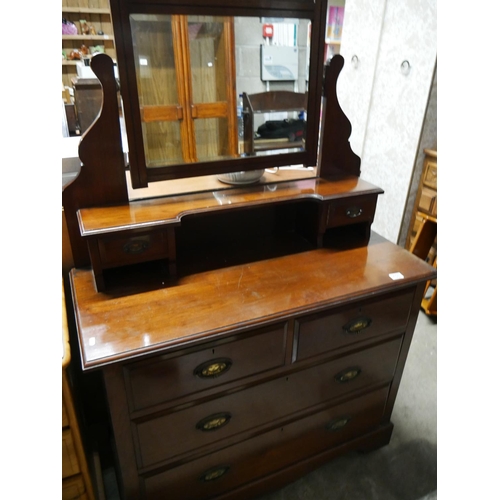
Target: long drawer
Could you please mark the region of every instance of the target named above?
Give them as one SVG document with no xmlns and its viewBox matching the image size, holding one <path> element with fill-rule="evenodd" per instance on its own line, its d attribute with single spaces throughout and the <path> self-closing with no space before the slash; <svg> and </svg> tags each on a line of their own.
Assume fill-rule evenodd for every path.
<svg viewBox="0 0 500 500">
<path fill-rule="evenodd" d="M 310 456 L 354 438 L 374 428 L 379 424 L 383 414 L 388 388 L 386 387 L 280 427 L 243 442 L 166 471 L 142 478 L 142 487 L 147 500 L 164 499 L 167 491 L 168 500 L 193 500 L 209 498 L 232 489 Z"/>
<path fill-rule="evenodd" d="M 360 341 L 371 339 L 386 333 L 403 332 L 407 323 L 413 298 L 413 289 L 402 293 L 373 301 L 362 302 L 353 307 L 333 310 L 300 318 L 295 323 L 296 360 L 302 360 Z"/>
<path fill-rule="evenodd" d="M 259 426 L 357 390 L 363 389 L 373 385 L 389 382 L 393 375 L 399 353 L 401 338 L 392 341 L 278 378 L 177 412 L 163 415 L 136 424 L 140 453 L 139 467 L 145 467 L 176 456 L 225 439 L 236 434 Z"/>
<path fill-rule="evenodd" d="M 265 329 L 242 334 L 231 342 L 215 344 L 190 353 L 167 359 L 159 357 L 157 362 L 136 363 L 124 368 L 126 377 L 131 410 L 138 410 L 204 391 L 247 376 L 263 372 L 284 365 L 285 361 L 286 333 L 286 321 Z"/>
</svg>

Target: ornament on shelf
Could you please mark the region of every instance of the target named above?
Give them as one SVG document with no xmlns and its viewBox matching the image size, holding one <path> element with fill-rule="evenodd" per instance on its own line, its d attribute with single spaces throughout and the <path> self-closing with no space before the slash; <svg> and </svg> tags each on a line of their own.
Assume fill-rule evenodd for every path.
<svg viewBox="0 0 500 500">
<path fill-rule="evenodd" d="M 75 24 L 70 21 L 64 18 L 62 18 L 62 35 L 74 35 L 78 34 L 78 30 Z"/>
<path fill-rule="evenodd" d="M 86 20 L 80 20 L 80 30 L 82 35 L 89 35 L 90 33 L 90 27 L 87 22 Z"/>
</svg>

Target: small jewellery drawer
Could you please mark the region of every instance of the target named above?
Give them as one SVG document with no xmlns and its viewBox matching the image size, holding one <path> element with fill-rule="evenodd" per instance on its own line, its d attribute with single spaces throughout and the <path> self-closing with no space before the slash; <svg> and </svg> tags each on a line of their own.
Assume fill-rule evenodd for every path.
<svg viewBox="0 0 500 500">
<path fill-rule="evenodd" d="M 287 323 L 281 323 L 265 329 L 240 335 L 235 341 L 209 346 L 201 350 L 167 359 L 161 358 L 124 367 L 126 376 L 129 399 L 133 410 L 138 410 L 186 396 L 192 395 L 244 377 L 263 372 L 283 365 L 285 361 L 286 327 Z"/>
<path fill-rule="evenodd" d="M 345 200 L 341 200 L 332 202 L 328 205 L 326 219 L 326 228 L 338 227 L 361 222 L 372 222 L 374 217 L 377 201 L 377 196 L 375 195 L 371 197 L 361 197 L 358 199 L 355 197 Z"/>
<path fill-rule="evenodd" d="M 354 307 L 346 309 L 336 309 L 298 319 L 295 323 L 295 351 L 296 360 L 302 360 L 341 347 L 388 333 L 402 333 L 406 326 L 413 298 L 414 291 L 411 289 L 395 295 L 373 301 L 359 303 Z"/>
<path fill-rule="evenodd" d="M 193 500 L 209 498 L 235 488 L 240 485 L 256 479 L 357 437 L 377 427 L 381 420 L 388 391 L 385 387 L 283 426 L 243 442 L 158 474 L 143 478 L 143 486 L 148 500 L 157 499 L 164 499 L 167 490 L 169 500 Z"/>
<path fill-rule="evenodd" d="M 175 259 L 175 253 L 173 237 L 169 235 L 166 231 L 162 231 L 124 237 L 100 237 L 97 241 L 102 269 L 133 264 L 160 259 Z"/>
<path fill-rule="evenodd" d="M 140 466 L 144 467 L 228 438 L 237 434 L 270 422 L 356 390 L 376 384 L 389 382 L 393 375 L 400 346 L 400 338 L 388 343 L 384 344 L 288 375 L 284 375 L 275 379 L 183 410 L 149 419 L 136 424 L 141 460 Z"/>
</svg>

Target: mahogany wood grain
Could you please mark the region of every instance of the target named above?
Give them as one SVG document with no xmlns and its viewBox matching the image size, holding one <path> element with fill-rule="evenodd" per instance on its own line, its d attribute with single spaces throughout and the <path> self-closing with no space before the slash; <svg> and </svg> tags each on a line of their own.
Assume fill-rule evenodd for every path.
<svg viewBox="0 0 500 500">
<path fill-rule="evenodd" d="M 359 176 L 361 160 L 352 150 L 349 141 L 352 128 L 338 101 L 336 89 L 337 81 L 345 62 L 341 55 L 334 55 L 325 68 L 324 98 L 326 102 L 323 109 L 320 144 L 320 148 L 318 164 L 321 177 L 327 177 L 340 173 Z"/>
<path fill-rule="evenodd" d="M 368 246 L 342 251 L 326 248 L 179 277 L 173 284 L 159 282 L 156 289 L 133 293 L 133 288 L 124 293 L 119 291 L 100 293 L 95 292 L 91 270 L 73 269 L 71 275 L 72 290 L 82 354 L 83 369 L 87 369 L 153 352 L 159 353 L 162 349 L 209 338 L 214 339 L 236 329 L 262 326 L 290 315 L 308 314 L 374 294 L 403 289 L 435 277 L 435 270 L 420 259 L 377 235 L 373 235 Z M 388 275 L 400 272 L 404 278 L 395 281 Z"/>
<path fill-rule="evenodd" d="M 416 289 L 412 304 L 409 320 L 401 348 L 398 365 L 391 386 L 384 413 L 384 419 L 388 421 L 392 413 L 400 383 L 402 378 L 405 365 L 411 344 L 416 324 L 418 319 L 418 315 L 421 305 L 421 300 L 426 283 L 419 283 Z"/>
<path fill-rule="evenodd" d="M 180 500 L 185 498 L 188 490 L 190 500 L 211 498 L 250 480 L 262 477 L 346 441 L 375 427 L 382 413 L 387 389 L 384 388 L 369 395 L 288 424 L 241 443 L 237 446 L 225 448 L 207 457 L 196 460 L 159 474 L 144 478 L 147 499 L 164 498 L 164 492 L 168 490 L 170 499 Z M 212 470 L 218 466 L 228 467 L 227 472 L 217 479 L 210 481 L 199 480 L 208 470 Z M 328 429 L 328 424 L 339 417 L 350 418 L 349 423 L 336 432 Z"/>
<path fill-rule="evenodd" d="M 128 406 L 127 396 L 125 388 L 123 371 L 119 365 L 109 366 L 103 373 L 108 403 L 111 410 L 110 415 L 114 433 L 117 438 L 115 442 L 117 453 L 117 466 L 116 471 L 121 498 L 125 498 L 136 499 L 140 498 L 139 489 L 139 480 L 136 470 L 135 454 L 132 431 L 132 427 L 127 410 Z"/>
<path fill-rule="evenodd" d="M 347 307 L 335 309 L 327 312 L 303 317 L 296 321 L 295 326 L 296 346 L 295 359 L 300 360 L 306 359 L 312 356 L 317 356 L 346 345 L 355 345 L 359 342 L 364 342 L 369 339 L 373 339 L 380 335 L 385 335 L 392 332 L 401 333 L 405 331 L 415 291 L 411 289 L 363 302 L 357 303 L 355 307 Z M 366 321 L 366 326 L 358 326 L 359 330 L 354 329 L 352 333 L 346 332 L 346 327 L 357 322 Z"/>
<path fill-rule="evenodd" d="M 285 468 L 257 479 L 231 491 L 217 496 L 215 500 L 248 500 L 279 489 L 295 481 L 302 476 L 312 471 L 322 465 L 338 457 L 357 450 L 367 450 L 371 451 L 381 447 L 389 443 L 393 429 L 393 423 L 380 425 L 373 430 L 357 436 L 351 440 L 337 446 L 328 448 L 321 452 L 312 456 L 306 457 Z M 298 447 L 302 444 L 298 442 Z"/>
<path fill-rule="evenodd" d="M 125 172 L 125 165 L 121 140 L 117 94 L 117 87 L 114 75 L 113 62 L 110 57 L 105 54 L 98 54 L 92 58 L 91 68 L 100 80 L 103 90 L 103 100 L 101 110 L 95 122 L 82 137 L 79 147 L 79 155 L 83 165 L 77 178 L 65 188 L 62 194 L 62 199 L 73 256 L 75 267 L 88 265 L 90 261 L 86 243 L 81 236 L 77 218 L 77 211 L 82 207 L 87 207 L 108 204 L 124 203 L 128 201 L 128 196 Z"/>
<path fill-rule="evenodd" d="M 83 237 L 135 228 L 153 227 L 178 223 L 183 215 L 192 214 L 224 209 L 247 208 L 259 205 L 308 199 L 320 201 L 347 198 L 372 194 L 375 195 L 383 193 L 381 189 L 359 178 L 342 176 L 331 180 L 316 178 L 276 183 L 269 185 L 248 186 L 244 188 L 236 188 L 166 197 L 112 206 L 105 206 L 79 210 L 78 216 Z"/>
<path fill-rule="evenodd" d="M 145 467 L 199 448 L 214 442 L 222 440 L 251 428 L 256 428 L 300 411 L 353 392 L 390 382 L 392 378 L 398 357 L 402 338 L 398 339 L 300 371 L 286 374 L 265 383 L 256 385 L 221 397 L 206 401 L 184 410 L 155 416 L 144 421 L 138 422 L 136 426 L 141 456 L 140 466 Z M 228 424 L 218 430 L 203 432 L 196 428 L 197 423 L 208 416 L 227 412 L 232 416 Z M 361 373 L 351 380 L 341 383 L 336 380 L 338 374 L 355 366 Z M 257 355 L 253 360 L 254 366 L 258 365 L 259 360 Z M 167 377 L 163 379 L 164 385 L 171 382 Z M 168 446 L 164 445 L 164 440 L 168 441 Z"/>
<path fill-rule="evenodd" d="M 246 333 L 243 339 L 236 337 L 225 343 L 213 344 L 205 348 L 188 353 L 182 352 L 174 357 L 159 356 L 154 360 L 129 364 L 124 367 L 126 378 L 131 411 L 136 411 L 166 402 L 172 405 L 176 399 L 189 397 L 193 398 L 210 389 L 223 387 L 231 382 L 240 380 L 251 375 L 261 374 L 273 368 L 284 366 L 287 328 L 287 322 L 282 322 L 262 330 Z M 194 375 L 195 369 L 202 364 L 213 362 L 221 358 L 228 359 L 233 363 L 227 371 L 214 378 L 204 379 Z M 258 370 L 255 365 L 255 359 L 259 359 Z M 264 352 L 261 348 L 266 345 Z"/>
</svg>

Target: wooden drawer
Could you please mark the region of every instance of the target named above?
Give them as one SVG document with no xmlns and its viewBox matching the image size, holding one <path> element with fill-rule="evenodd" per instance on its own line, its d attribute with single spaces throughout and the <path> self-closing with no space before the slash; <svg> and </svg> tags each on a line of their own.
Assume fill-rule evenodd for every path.
<svg viewBox="0 0 500 500">
<path fill-rule="evenodd" d="M 332 202 L 327 206 L 326 228 L 330 228 L 348 225 L 363 222 L 372 222 L 374 217 L 377 200 L 377 195 L 366 197 L 352 198 L 345 200 L 340 200 Z"/>
<path fill-rule="evenodd" d="M 434 207 L 437 203 L 437 193 L 436 191 L 424 186 L 422 189 L 420 198 L 418 206 L 418 210 L 422 211 L 426 213 L 433 214 L 435 210 L 434 211 Z M 436 209 L 437 212 L 437 206 Z"/>
<path fill-rule="evenodd" d="M 62 482 L 62 500 L 86 500 L 90 497 L 87 494 L 82 476 L 78 475 L 64 480 Z"/>
<path fill-rule="evenodd" d="M 337 348 L 392 332 L 402 333 L 406 326 L 414 294 L 413 289 L 373 301 L 367 301 L 350 308 L 336 309 L 323 313 L 307 316 L 295 321 L 295 331 L 296 359 L 301 360 L 330 351 Z"/>
<path fill-rule="evenodd" d="M 169 244 L 169 238 L 167 232 L 154 232 L 146 234 L 125 237 L 105 238 L 99 238 L 98 243 L 101 265 L 104 268 L 116 267 L 165 258 L 175 258 L 175 255 L 171 255 Z"/>
<path fill-rule="evenodd" d="M 238 444 L 164 472 L 143 478 L 143 486 L 148 500 L 157 499 L 164 499 L 167 491 L 169 500 L 190 500 L 210 498 L 308 457 L 354 438 L 374 428 L 379 424 L 382 417 L 388 391 L 386 387 L 280 427 Z"/>
<path fill-rule="evenodd" d="M 72 433 L 70 429 L 62 430 L 62 479 L 79 473 L 80 471 L 80 467 L 75 448 Z"/>
<path fill-rule="evenodd" d="M 195 394 L 247 376 L 263 372 L 283 365 L 285 361 L 286 331 L 287 322 L 262 330 L 246 333 L 229 342 L 212 344 L 199 351 L 167 359 L 160 356 L 157 360 L 134 364 L 124 368 L 128 391 L 132 409 L 137 410 L 173 400 L 177 398 Z"/>
<path fill-rule="evenodd" d="M 392 378 L 399 353 L 401 338 L 390 342 L 293 373 L 278 378 L 183 410 L 138 423 L 136 427 L 142 464 L 138 465 L 145 467 L 212 443 L 226 439 L 231 436 L 287 416 L 293 413 L 371 385 L 387 382 Z M 209 430 L 202 429 L 205 423 L 209 423 Z"/>
<path fill-rule="evenodd" d="M 63 396 L 62 403 L 62 428 L 69 427 L 69 420 L 65 402 L 65 401 Z"/>
<path fill-rule="evenodd" d="M 423 181 L 423 184 L 435 190 L 437 189 L 437 162 L 431 161 L 427 161 L 426 165 L 422 181 Z"/>
</svg>

